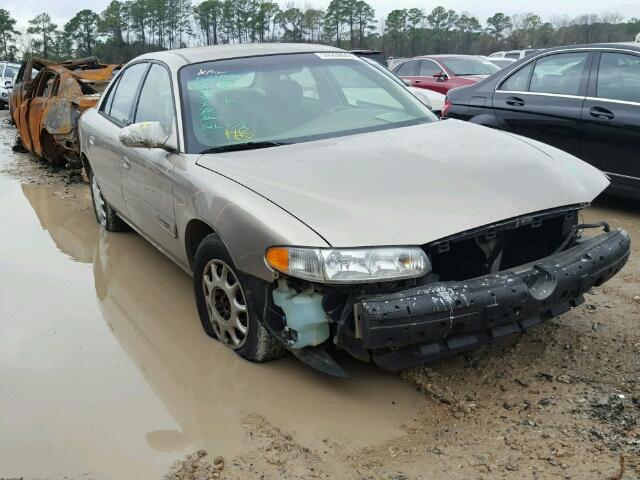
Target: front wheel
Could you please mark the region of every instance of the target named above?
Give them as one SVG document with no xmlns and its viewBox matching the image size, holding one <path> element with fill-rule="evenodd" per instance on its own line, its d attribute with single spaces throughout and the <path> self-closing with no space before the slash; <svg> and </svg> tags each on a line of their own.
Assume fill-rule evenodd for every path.
<svg viewBox="0 0 640 480">
<path fill-rule="evenodd" d="M 258 318 L 255 305 L 260 304 L 253 297 L 256 293 L 249 289 L 244 275 L 237 270 L 224 244 L 216 234 L 210 234 L 202 241 L 197 250 L 194 265 L 194 287 L 198 312 L 204 329 L 207 334 L 215 338 L 247 360 L 255 362 L 265 362 L 282 356 L 286 351 L 279 341 L 271 335 Z"/>
<path fill-rule="evenodd" d="M 91 193 L 92 201 L 97 222 L 106 230 L 110 232 L 118 232 L 125 231 L 129 229 L 128 225 L 122 220 L 104 198 L 98 182 L 97 178 L 93 173 L 91 169 L 89 169 L 88 174 L 91 187 Z"/>
</svg>

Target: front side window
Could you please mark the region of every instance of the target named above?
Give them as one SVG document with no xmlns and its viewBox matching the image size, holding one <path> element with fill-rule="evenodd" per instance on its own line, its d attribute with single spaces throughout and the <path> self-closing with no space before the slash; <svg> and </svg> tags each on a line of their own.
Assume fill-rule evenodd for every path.
<svg viewBox="0 0 640 480">
<path fill-rule="evenodd" d="M 505 81 L 502 84 L 499 89 L 507 91 L 515 91 L 524 92 L 528 91 L 529 81 L 534 64 L 530 63 L 513 74 Z"/>
<path fill-rule="evenodd" d="M 601 54 L 600 67 L 599 67 L 597 83 L 597 98 L 616 100 L 640 103 L 640 56 L 622 53 L 607 52 Z"/>
<path fill-rule="evenodd" d="M 451 57 L 439 59 L 439 62 L 443 64 L 444 67 L 456 76 L 490 75 L 500 70 L 495 64 L 483 59 L 471 57 Z"/>
<path fill-rule="evenodd" d="M 428 77 L 432 77 L 437 74 L 441 72 L 442 70 L 434 61 L 425 60 L 421 62 L 418 76 Z"/>
<path fill-rule="evenodd" d="M 577 96 L 580 91 L 580 86 L 583 79 L 588 56 L 587 52 L 579 53 L 566 53 L 551 55 L 538 59 L 536 62 L 530 86 L 530 92 L 570 95 Z"/>
<path fill-rule="evenodd" d="M 135 116 L 134 122 L 159 121 L 167 134 L 172 131 L 175 116 L 170 78 L 166 68 L 154 63 L 151 67 L 142 87 Z"/>
<path fill-rule="evenodd" d="M 428 109 L 398 82 L 353 55 L 341 53 L 331 54 L 309 53 L 233 59 L 190 65 L 180 69 L 180 85 L 185 115 L 185 128 L 188 152 L 193 153 L 220 150 L 244 144 L 267 143 L 293 143 L 430 122 L 435 119 Z"/>
<path fill-rule="evenodd" d="M 128 122 L 134 100 L 135 95 L 143 75 L 148 65 L 147 63 L 138 63 L 128 68 L 119 75 L 120 79 L 114 93 L 112 94 L 113 98 L 109 99 L 111 103 L 109 111 L 104 112 L 115 120 L 126 125 Z"/>
</svg>

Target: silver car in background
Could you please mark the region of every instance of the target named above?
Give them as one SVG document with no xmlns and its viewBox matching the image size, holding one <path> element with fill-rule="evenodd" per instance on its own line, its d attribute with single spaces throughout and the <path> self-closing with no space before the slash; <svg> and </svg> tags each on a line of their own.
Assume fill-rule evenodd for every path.
<svg viewBox="0 0 640 480">
<path fill-rule="evenodd" d="M 623 231 L 610 231 L 606 224 L 579 225 L 579 211 L 608 186 L 607 176 L 570 155 L 536 142 L 464 122 L 440 121 L 396 79 L 351 54 L 335 48 L 305 44 L 266 44 L 206 47 L 150 53 L 134 59 L 114 78 L 96 108 L 85 111 L 80 120 L 82 161 L 90 182 L 96 218 L 107 231 L 119 231 L 132 227 L 193 277 L 196 305 L 205 331 L 249 360 L 262 362 L 289 351 L 314 367 L 334 375 L 346 375 L 330 354 L 335 348 L 390 370 L 416 365 L 521 332 L 582 302 L 582 294 L 609 279 L 622 268 L 629 255 L 629 236 Z M 586 228 L 604 228 L 603 234 L 582 237 Z"/>
<path fill-rule="evenodd" d="M 14 80 L 20 67 L 20 64 L 7 62 L 0 62 L 0 110 L 4 109 L 5 107 L 9 105 L 9 97 L 11 96 L 13 87 Z"/>
</svg>

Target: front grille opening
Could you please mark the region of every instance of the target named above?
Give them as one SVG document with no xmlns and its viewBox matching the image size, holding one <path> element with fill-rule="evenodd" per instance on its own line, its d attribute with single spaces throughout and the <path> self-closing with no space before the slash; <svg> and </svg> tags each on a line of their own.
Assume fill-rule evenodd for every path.
<svg viewBox="0 0 640 480">
<path fill-rule="evenodd" d="M 432 272 L 439 276 L 439 281 L 459 281 L 477 277 L 491 273 L 490 257 L 494 252 L 480 247 L 478 243 L 482 243 L 488 239 L 494 240 L 495 248 L 502 249 L 502 255 L 497 270 L 504 270 L 528 263 L 551 255 L 561 244 L 577 220 L 577 212 L 569 212 L 543 218 L 534 218 L 529 222 L 515 221 L 510 224 L 503 225 L 498 229 L 488 227 L 462 239 L 425 247 L 432 263 Z"/>
</svg>

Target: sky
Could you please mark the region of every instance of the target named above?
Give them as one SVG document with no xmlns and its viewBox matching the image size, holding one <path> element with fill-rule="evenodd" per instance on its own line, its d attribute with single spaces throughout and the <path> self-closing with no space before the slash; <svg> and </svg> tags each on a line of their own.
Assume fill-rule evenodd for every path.
<svg viewBox="0 0 640 480">
<path fill-rule="evenodd" d="M 482 21 L 498 11 L 510 14 L 532 11 L 545 19 L 560 15 L 576 16 L 585 13 L 593 13 L 616 12 L 622 14 L 625 18 L 640 17 L 640 0 L 610 0 L 606 3 L 599 0 L 538 0 L 534 2 L 527 0 L 484 0 L 480 2 L 468 0 L 435 0 L 430 2 L 411 0 L 368 0 L 375 9 L 377 18 L 383 19 L 392 9 L 417 7 L 429 11 L 438 5 L 453 9 L 459 12 L 467 12 L 478 17 Z M 28 19 L 44 11 L 51 15 L 55 23 L 61 26 L 80 9 L 89 8 L 98 12 L 103 11 L 110 0 L 52 0 L 2 0 L 1 7 L 10 11 L 13 17 L 18 20 L 18 29 L 24 28 Z M 325 8 L 331 0 L 293 0 L 297 4 Z M 291 0 L 283 0 L 279 3 L 283 5 Z M 200 0 L 193 0 L 194 5 Z"/>
</svg>

